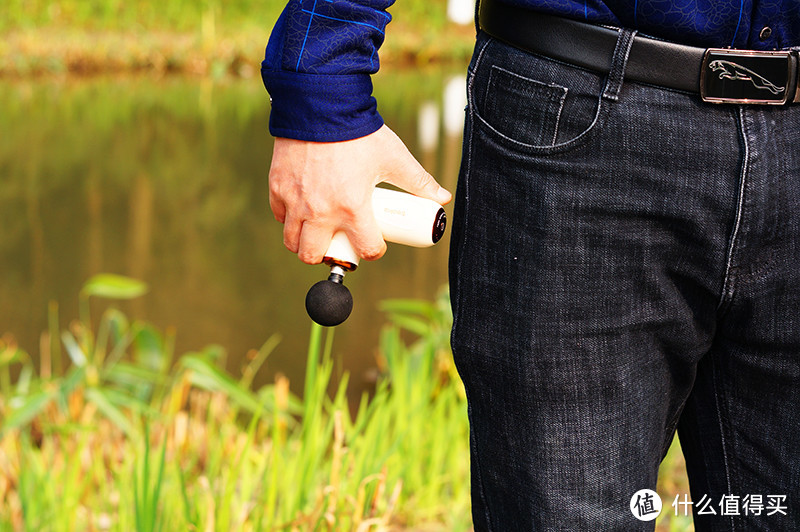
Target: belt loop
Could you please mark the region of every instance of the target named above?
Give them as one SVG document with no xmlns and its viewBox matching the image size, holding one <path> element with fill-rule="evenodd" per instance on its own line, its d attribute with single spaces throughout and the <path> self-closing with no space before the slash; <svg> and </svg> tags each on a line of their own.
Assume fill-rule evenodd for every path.
<svg viewBox="0 0 800 532">
<path fill-rule="evenodd" d="M 611 68 L 608 76 L 603 94 L 603 97 L 613 101 L 617 101 L 619 97 L 619 93 L 622 87 L 629 54 L 636 34 L 636 30 L 632 30 L 620 28 L 615 48 L 612 59 Z"/>
</svg>

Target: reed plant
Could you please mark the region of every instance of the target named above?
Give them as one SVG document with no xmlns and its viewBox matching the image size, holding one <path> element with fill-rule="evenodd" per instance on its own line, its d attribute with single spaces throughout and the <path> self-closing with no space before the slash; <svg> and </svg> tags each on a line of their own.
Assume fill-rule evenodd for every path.
<svg viewBox="0 0 800 532">
<path fill-rule="evenodd" d="M 88 299 L 137 297 L 146 287 L 134 281 L 112 275 L 92 279 L 83 289 L 81 319 L 60 332 L 55 317 L 43 339 L 43 356 L 40 365 L 5 336 L 0 351 L 0 530 L 140 530 L 385 530 L 400 527 L 464 530 L 469 527 L 468 443 L 464 394 L 452 368 L 447 345 L 449 318 L 445 296 L 433 303 L 395 302 L 384 305 L 395 321 L 382 332 L 381 372 L 375 391 L 352 406 L 347 395 L 348 376 L 333 383 L 333 330 L 312 326 L 303 399 L 293 395 L 285 378 L 254 391 L 253 378 L 279 340 L 274 336 L 252 354 L 241 376 L 233 376 L 222 369 L 223 352 L 218 346 L 176 356 L 172 352 L 174 333 L 158 331 L 153 325 L 127 319 L 118 309 L 106 309 L 94 327 Z M 69 361 L 59 361 L 62 347 Z"/>
<path fill-rule="evenodd" d="M 353 405 L 347 396 L 348 376 L 332 379 L 334 330 L 311 326 L 303 398 L 291 394 L 288 379 L 278 376 L 273 384 L 253 390 L 253 379 L 279 341 L 276 335 L 251 354 L 240 376 L 223 371 L 224 350 L 216 346 L 178 356 L 173 354 L 174 333 L 132 320 L 112 308 L 105 311 L 95 325 L 90 312 L 89 298 L 132 298 L 144 293 L 146 286 L 131 279 L 107 275 L 91 279 L 81 292 L 81 319 L 60 332 L 53 307 L 49 330 L 43 335 L 41 361 L 38 365 L 6 335 L 0 342 L 0 531 L 23 530 L 49 531 L 100 530 L 152 532 L 166 530 L 240 531 L 283 530 L 470 530 L 468 430 L 465 395 L 453 364 L 448 339 L 451 320 L 446 290 L 434 301 L 395 300 L 382 303 L 389 320 L 381 335 L 378 363 L 380 373 L 374 391 Z M 665 462 L 674 489 L 685 489 L 677 479 L 678 453 Z M 689 523 L 665 518 L 658 530 L 683 530 Z M 61 360 L 62 348 L 69 360 Z"/>
</svg>

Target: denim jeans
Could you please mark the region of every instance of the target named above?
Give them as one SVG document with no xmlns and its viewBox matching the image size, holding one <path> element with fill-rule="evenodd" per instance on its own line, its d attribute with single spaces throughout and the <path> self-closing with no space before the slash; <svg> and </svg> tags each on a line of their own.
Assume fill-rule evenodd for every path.
<svg viewBox="0 0 800 532">
<path fill-rule="evenodd" d="M 656 488 L 658 467 L 677 430 L 687 462 L 693 502 L 709 499 L 717 515 L 695 515 L 696 530 L 800 530 L 800 146 L 800 105 L 779 107 L 704 104 L 699 96 L 623 80 L 630 32 L 622 32 L 610 75 L 605 76 L 526 53 L 481 34 L 469 69 L 467 118 L 462 167 L 457 190 L 450 262 L 454 357 L 467 391 L 470 422 L 473 517 L 476 530 L 653 530 L 653 523 L 636 520 L 628 506 L 635 491 Z M 772 515 L 751 511 L 756 495 L 766 504 L 769 495 L 785 495 Z M 723 496 L 735 497 L 740 516 L 722 510 Z M 668 499 L 662 512 L 675 512 Z M 747 513 L 742 505 L 746 496 L 752 507 Z"/>
</svg>

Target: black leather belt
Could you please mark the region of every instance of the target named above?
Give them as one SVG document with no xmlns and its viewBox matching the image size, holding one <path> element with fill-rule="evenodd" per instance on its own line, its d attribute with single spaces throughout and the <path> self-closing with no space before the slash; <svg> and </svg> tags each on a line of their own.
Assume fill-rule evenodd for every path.
<svg viewBox="0 0 800 532">
<path fill-rule="evenodd" d="M 624 78 L 634 81 L 701 94 L 703 100 L 714 103 L 761 104 L 777 105 L 800 102 L 800 93 L 797 89 L 798 67 L 797 53 L 792 51 L 757 51 L 693 47 L 636 35 L 630 52 Z M 487 34 L 520 49 L 605 74 L 609 72 L 619 33 L 618 29 L 595 25 L 539 13 L 493 0 L 480 0 L 479 15 L 479 26 Z"/>
</svg>

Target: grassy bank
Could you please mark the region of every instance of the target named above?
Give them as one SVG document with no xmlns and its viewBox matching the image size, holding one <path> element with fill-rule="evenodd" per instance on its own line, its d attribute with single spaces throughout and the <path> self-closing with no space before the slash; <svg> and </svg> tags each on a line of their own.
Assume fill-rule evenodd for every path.
<svg viewBox="0 0 800 532">
<path fill-rule="evenodd" d="M 42 364 L 36 368 L 7 335 L 0 344 L 0 530 L 148 530 L 383 530 L 394 528 L 465 530 L 469 525 L 467 426 L 464 396 L 454 374 L 447 347 L 448 311 L 445 296 L 433 303 L 399 301 L 385 306 L 394 319 L 381 335 L 381 376 L 373 395 L 354 407 L 346 402 L 347 375 L 333 377 L 333 330 L 311 329 L 303 400 L 291 394 L 285 378 L 255 391 L 250 384 L 278 340 L 273 337 L 251 355 L 240 376 L 221 371 L 224 352 L 219 346 L 173 357 L 171 334 L 144 323 L 130 323 L 119 311 L 107 310 L 92 328 L 88 300 L 94 296 L 136 297 L 142 285 L 114 278 L 98 278 L 83 288 L 82 319 L 60 333 L 55 322 L 43 338 Z M 410 344 L 401 340 L 401 329 L 416 331 Z"/>
<path fill-rule="evenodd" d="M 283 0 L 254 1 L 250 0 L 180 0 L 176 2 L 104 0 L 25 1 L 9 0 L 0 19 L 0 75 L 18 77 L 71 74 L 84 75 L 112 72 L 176 72 L 195 75 L 234 75 L 247 77 L 256 74 L 269 32 L 285 4 Z M 395 18 L 387 30 L 388 37 L 381 54 L 383 62 L 420 65 L 432 62 L 463 61 L 469 55 L 474 32 L 472 28 L 449 23 L 446 18 L 446 1 L 403 0 L 389 10 Z"/>
<path fill-rule="evenodd" d="M 129 279 L 101 276 L 90 281 L 82 290 L 82 319 L 60 332 L 51 307 L 51 328 L 42 337 L 42 363 L 36 368 L 7 334 L 0 343 L 0 531 L 155 530 L 430 530 L 457 531 L 470 529 L 469 502 L 468 428 L 464 393 L 454 369 L 447 341 L 451 318 L 445 292 L 435 302 L 394 301 L 383 304 L 389 320 L 381 338 L 379 363 L 381 374 L 374 393 L 353 407 L 346 401 L 347 375 L 334 376 L 333 330 L 311 329 L 303 398 L 290 394 L 287 380 L 279 376 L 275 383 L 255 391 L 250 384 L 279 339 L 271 337 L 259 351 L 253 351 L 239 376 L 220 370 L 224 352 L 219 346 L 174 357 L 171 334 L 141 322 L 129 323 L 123 314 L 110 308 L 93 324 L 88 302 L 91 297 L 129 298 L 138 296 L 145 287 Z M 660 490 L 665 501 L 686 490 L 679 453 L 674 448 L 664 463 Z M 689 519 L 674 521 L 665 510 L 658 530 L 686 530 Z"/>
</svg>

